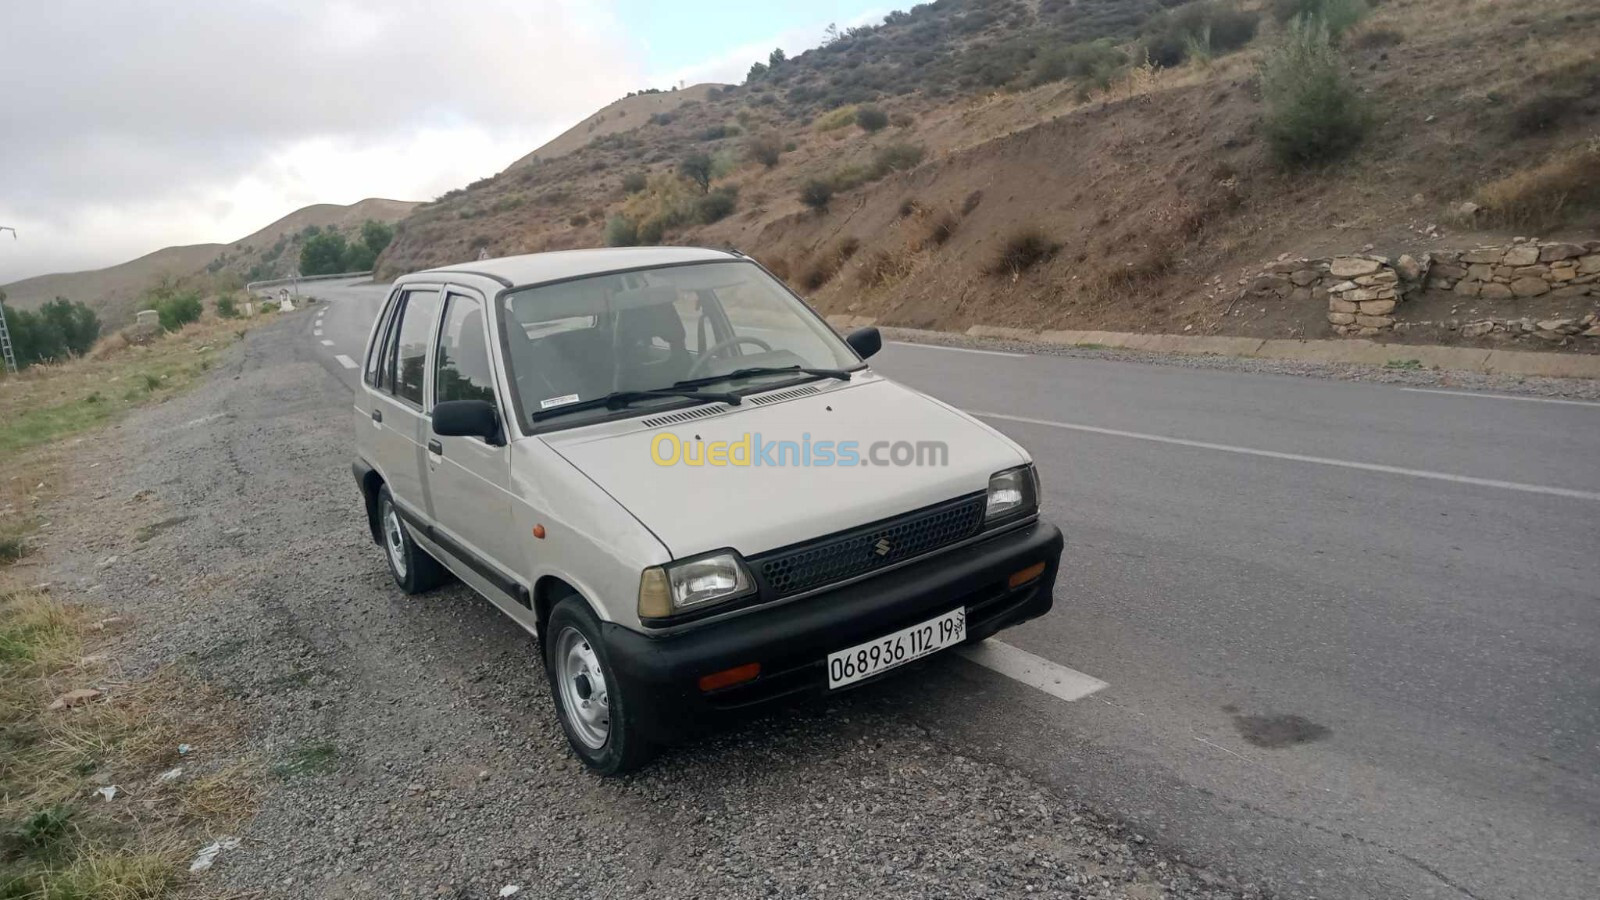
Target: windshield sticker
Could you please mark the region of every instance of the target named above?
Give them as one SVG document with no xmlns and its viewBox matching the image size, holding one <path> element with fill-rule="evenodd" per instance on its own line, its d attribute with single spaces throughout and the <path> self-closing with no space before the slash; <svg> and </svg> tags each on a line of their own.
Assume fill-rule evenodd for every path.
<svg viewBox="0 0 1600 900">
<path fill-rule="evenodd" d="M 540 402 L 540 409 L 543 410 L 576 402 L 580 399 L 578 394 L 571 394 L 545 399 Z"/>
</svg>

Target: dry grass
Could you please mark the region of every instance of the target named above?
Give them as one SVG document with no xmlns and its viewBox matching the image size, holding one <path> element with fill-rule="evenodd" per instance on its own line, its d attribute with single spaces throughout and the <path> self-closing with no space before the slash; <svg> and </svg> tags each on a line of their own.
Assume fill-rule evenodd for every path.
<svg viewBox="0 0 1600 900">
<path fill-rule="evenodd" d="M 1015 279 L 1028 270 L 1054 256 L 1061 245 L 1048 236 L 1042 229 L 1034 225 L 1022 225 L 1011 231 L 1003 241 L 988 269 L 989 273 L 995 275 L 1007 275 Z"/>
<path fill-rule="evenodd" d="M 829 282 L 860 247 L 860 240 L 852 236 L 846 236 L 830 247 L 817 255 L 804 267 L 801 276 L 801 285 L 807 290 L 817 290 Z"/>
<path fill-rule="evenodd" d="M 156 899 L 178 883 L 185 858 L 214 826 L 237 823 L 255 806 L 260 767 L 235 760 L 196 777 L 160 782 L 155 775 L 181 762 L 189 770 L 217 764 L 238 739 L 217 711 L 225 705 L 220 697 L 167 668 L 135 683 L 120 680 L 102 657 L 84 655 L 88 636 L 104 633 L 102 620 L 30 588 L 0 592 L 0 721 L 5 743 L 5 765 L 0 768 L 0 822 L 4 823 L 3 851 L 0 855 L 0 897 Z M 61 710 L 49 710 L 51 700 L 79 687 L 102 690 L 101 697 Z M 107 802 L 95 790 L 115 784 L 118 796 Z M 177 751 L 180 740 L 202 749 L 185 758 Z"/>
<path fill-rule="evenodd" d="M 1504 228 L 1539 231 L 1557 228 L 1578 213 L 1591 212 L 1600 202 L 1600 136 L 1584 146 L 1568 151 L 1538 166 L 1523 170 L 1483 186 L 1478 193 L 1478 201 L 1483 208 L 1484 222 Z"/>
<path fill-rule="evenodd" d="M 870 253 L 857 270 L 856 276 L 858 284 L 864 288 L 875 288 L 895 283 L 909 274 L 914 264 L 910 254 L 886 249 L 880 249 Z"/>
</svg>

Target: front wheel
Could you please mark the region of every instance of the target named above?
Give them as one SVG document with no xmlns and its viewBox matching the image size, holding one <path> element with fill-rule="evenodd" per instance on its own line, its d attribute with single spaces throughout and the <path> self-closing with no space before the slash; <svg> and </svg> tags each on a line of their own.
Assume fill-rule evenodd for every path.
<svg viewBox="0 0 1600 900">
<path fill-rule="evenodd" d="M 556 709 L 571 748 L 586 765 L 601 775 L 616 775 L 635 769 L 650 759 L 652 749 L 639 733 L 631 714 L 631 699 L 625 696 L 600 637 L 600 624 L 581 598 L 569 597 L 558 604 L 548 620 L 545 643 L 546 668 Z"/>
</svg>

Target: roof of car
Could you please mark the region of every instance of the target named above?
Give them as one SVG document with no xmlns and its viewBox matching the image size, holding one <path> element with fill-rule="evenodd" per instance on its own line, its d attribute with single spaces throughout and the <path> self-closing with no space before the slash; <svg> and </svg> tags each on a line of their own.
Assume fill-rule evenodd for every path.
<svg viewBox="0 0 1600 900">
<path fill-rule="evenodd" d="M 475 261 L 434 268 L 405 276 L 409 280 L 435 273 L 456 273 L 486 276 L 509 286 L 521 286 L 628 269 L 693 262 L 737 259 L 741 257 L 735 252 L 692 247 L 631 247 L 555 251 Z"/>
</svg>

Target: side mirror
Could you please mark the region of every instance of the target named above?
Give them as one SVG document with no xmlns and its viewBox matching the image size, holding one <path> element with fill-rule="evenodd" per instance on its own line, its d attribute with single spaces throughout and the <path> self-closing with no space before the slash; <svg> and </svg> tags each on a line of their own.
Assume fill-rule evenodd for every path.
<svg viewBox="0 0 1600 900">
<path fill-rule="evenodd" d="M 494 405 L 482 400 L 453 400 L 436 403 L 432 413 L 432 430 L 440 436 L 478 437 L 492 444 L 498 444 L 501 436 L 500 417 Z"/>
<path fill-rule="evenodd" d="M 882 337 L 877 327 L 866 327 L 851 332 L 846 338 L 847 344 L 863 359 L 869 358 L 881 350 L 882 344 Z"/>
</svg>

